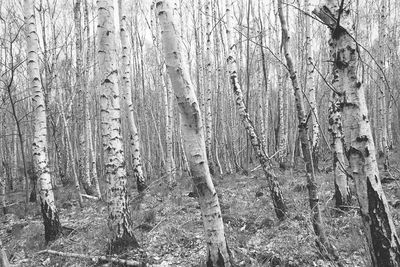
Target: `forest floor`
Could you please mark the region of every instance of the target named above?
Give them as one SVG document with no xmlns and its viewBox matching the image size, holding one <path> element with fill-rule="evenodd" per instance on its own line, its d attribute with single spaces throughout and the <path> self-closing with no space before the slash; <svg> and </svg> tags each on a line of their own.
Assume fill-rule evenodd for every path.
<svg viewBox="0 0 400 267">
<path fill-rule="evenodd" d="M 281 223 L 276 219 L 269 196 L 267 182 L 260 170 L 254 171 L 247 176 L 238 174 L 232 175 L 216 176 L 214 180 L 219 196 L 228 244 L 235 262 L 239 266 L 337 266 L 332 262 L 324 259 L 319 255 L 310 221 L 307 188 L 305 184 L 305 174 L 299 166 L 298 171 L 277 171 L 290 213 L 289 217 Z M 68 189 L 60 188 L 55 192 L 62 225 L 73 230 L 46 246 L 44 239 L 44 234 L 39 207 L 31 203 L 28 216 L 24 218 L 23 203 L 17 201 L 17 195 L 8 199 L 12 203 L 17 202 L 10 207 L 11 214 L 0 216 L 0 237 L 4 244 L 11 262 L 19 266 L 112 266 L 77 258 L 38 253 L 46 249 L 95 256 L 105 255 L 107 250 L 107 208 L 105 203 L 92 200 L 85 200 L 84 208 L 80 209 L 75 199 L 72 187 Z M 135 235 L 140 245 L 140 249 L 128 252 L 117 257 L 145 262 L 150 266 L 203 266 L 206 252 L 199 206 L 196 199 L 188 196 L 191 188 L 189 178 L 179 178 L 177 187 L 169 193 L 163 181 L 158 180 L 152 183 L 139 208 L 137 199 L 132 202 L 132 210 Z M 367 258 L 364 239 L 361 234 L 360 219 L 357 209 L 357 202 L 353 201 L 354 208 L 350 208 L 347 212 L 340 212 L 334 208 L 333 172 L 327 167 L 323 172 L 318 173 L 320 199 L 327 235 L 338 250 L 344 266 L 367 266 Z M 398 229 L 400 219 L 400 187 L 398 179 L 384 183 L 384 189 L 392 209 L 395 224 Z M 397 169 L 400 155 L 392 155 L 392 176 L 399 177 L 400 173 Z M 320 163 L 328 166 L 330 161 Z M 385 173 L 382 178 L 389 176 Z"/>
</svg>

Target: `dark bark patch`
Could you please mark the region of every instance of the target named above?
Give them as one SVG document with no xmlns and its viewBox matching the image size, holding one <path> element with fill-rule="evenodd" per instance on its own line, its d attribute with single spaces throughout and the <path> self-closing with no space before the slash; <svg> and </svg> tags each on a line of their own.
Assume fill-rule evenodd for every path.
<svg viewBox="0 0 400 267">
<path fill-rule="evenodd" d="M 209 252 L 208 254 L 207 265 L 205 266 L 210 267 L 225 267 L 225 262 L 224 257 L 221 252 L 219 248 L 218 250 L 218 258 L 216 262 L 214 263 L 211 258 L 211 253 Z"/>
<path fill-rule="evenodd" d="M 129 233 L 125 228 L 124 230 L 124 234 L 120 237 L 118 237 L 111 241 L 109 245 L 109 249 L 108 253 L 111 254 L 120 254 L 124 252 L 129 248 L 136 248 L 140 247 L 136 239 L 133 234 Z"/>
<path fill-rule="evenodd" d="M 44 202 L 41 198 L 41 209 L 43 220 L 45 231 L 45 241 L 47 242 L 52 241 L 58 238 L 61 233 L 61 226 L 58 215 L 57 211 L 52 210 L 51 208 L 45 200 Z"/>
<path fill-rule="evenodd" d="M 370 156 L 370 153 L 368 147 L 366 147 L 365 150 L 365 156 L 368 157 Z"/>
<path fill-rule="evenodd" d="M 399 241 L 394 229 L 392 229 L 389 223 L 390 218 L 381 197 L 375 189 L 373 188 L 369 179 L 367 179 L 368 207 L 368 213 L 370 220 L 370 235 L 371 233 L 373 251 L 370 251 L 372 260 L 376 262 L 373 263 L 374 266 L 397 266 L 400 261 Z"/>
<path fill-rule="evenodd" d="M 369 140 L 368 136 L 364 135 L 357 137 L 356 140 L 358 142 L 367 142 Z"/>
</svg>

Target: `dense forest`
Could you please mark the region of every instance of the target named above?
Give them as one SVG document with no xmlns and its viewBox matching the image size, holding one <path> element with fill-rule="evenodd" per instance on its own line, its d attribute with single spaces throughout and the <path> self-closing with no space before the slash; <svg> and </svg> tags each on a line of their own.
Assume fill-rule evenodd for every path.
<svg viewBox="0 0 400 267">
<path fill-rule="evenodd" d="M 391 267 L 400 266 L 400 243 L 397 232 L 400 222 L 400 110 L 399 106 L 400 30 L 400 1 L 394 0 L 146 0 L 0 0 L 0 229 L 0 267 L 21 266 L 195 266 L 219 267 L 240 266 L 358 266 Z"/>
</svg>

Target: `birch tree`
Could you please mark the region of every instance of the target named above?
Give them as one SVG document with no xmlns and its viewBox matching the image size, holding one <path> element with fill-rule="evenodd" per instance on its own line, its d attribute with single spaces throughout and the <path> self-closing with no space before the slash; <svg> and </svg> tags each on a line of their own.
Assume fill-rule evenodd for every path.
<svg viewBox="0 0 400 267">
<path fill-rule="evenodd" d="M 108 223 L 111 234 L 110 251 L 117 253 L 128 247 L 137 247 L 138 245 L 133 233 L 131 219 L 128 206 L 128 198 L 126 185 L 127 179 L 126 175 L 125 162 L 121 132 L 120 99 L 120 94 L 118 84 L 118 72 L 116 46 L 116 41 L 113 0 L 97 0 L 98 16 L 98 50 L 99 76 L 101 80 L 100 106 L 101 126 L 101 131 L 104 157 L 105 173 L 106 182 L 107 182 Z"/>
<path fill-rule="evenodd" d="M 206 0 L 205 6 L 206 40 L 206 54 L 205 79 L 206 88 L 205 93 L 205 123 L 206 151 L 210 169 L 212 175 L 214 172 L 212 156 L 212 132 L 213 128 L 212 121 L 212 63 L 211 46 L 212 46 L 211 42 L 212 38 L 211 19 L 212 16 L 211 11 L 211 0 Z"/>
<path fill-rule="evenodd" d="M 51 180 L 48 163 L 47 146 L 47 130 L 46 109 L 43 89 L 40 80 L 38 49 L 39 44 L 38 37 L 36 30 L 36 26 L 33 0 L 24 0 L 24 16 L 26 28 L 27 73 L 28 77 L 28 87 L 32 94 L 32 104 L 34 112 L 34 132 L 32 150 L 35 171 L 38 177 L 39 183 L 40 203 L 44 226 L 46 242 L 54 240 L 61 234 L 61 226 L 57 209 L 55 205 L 54 195 Z"/>
<path fill-rule="evenodd" d="M 200 109 L 188 70 L 188 66 L 183 56 L 181 48 L 181 41 L 179 37 L 178 26 L 175 21 L 177 12 L 172 6 L 171 1 L 156 1 L 156 9 L 161 28 L 161 37 L 167 70 L 171 81 L 182 118 L 181 123 L 182 134 L 184 146 L 193 179 L 198 195 L 205 233 L 205 240 L 207 244 L 207 266 L 213 266 L 218 267 L 227 266 L 231 266 L 221 213 L 217 194 L 214 187 L 211 177 L 207 159 L 203 126 Z"/>
<path fill-rule="evenodd" d="M 334 181 L 335 191 L 334 195 L 335 201 L 335 205 L 337 208 L 344 209 L 350 204 L 351 198 L 350 189 L 348 185 L 348 178 L 346 165 L 347 163 L 345 155 L 344 141 L 342 119 L 342 107 L 340 104 L 340 98 L 336 92 L 333 92 L 332 103 L 329 109 L 329 123 L 330 127 L 329 130 L 331 133 L 332 139 L 332 143 L 331 145 L 333 157 Z"/>
<path fill-rule="evenodd" d="M 284 202 L 282 192 L 277 178 L 270 167 L 268 158 L 263 148 L 259 137 L 255 130 L 252 120 L 251 120 L 244 102 L 244 97 L 238 77 L 238 73 L 235 54 L 236 54 L 236 45 L 232 43 L 230 19 L 231 21 L 231 0 L 226 0 L 226 21 L 227 25 L 226 30 L 227 38 L 227 42 L 229 49 L 229 53 L 227 60 L 230 83 L 236 98 L 236 104 L 242 123 L 245 128 L 257 158 L 261 165 L 269 184 L 269 188 L 274 208 L 275 213 L 278 219 L 283 220 L 287 214 L 287 208 Z"/>
<path fill-rule="evenodd" d="M 312 150 L 314 169 L 318 171 L 318 153 L 320 133 L 319 129 L 318 118 L 318 112 L 316 100 L 316 85 L 314 79 L 314 66 L 312 50 L 312 45 L 311 26 L 312 28 L 311 19 L 309 16 L 305 16 L 306 42 L 305 44 L 306 48 L 306 83 L 305 87 L 308 91 L 308 101 L 310 106 L 312 129 L 312 136 L 311 140 L 312 144 Z M 305 0 L 305 8 L 307 13 L 311 14 L 311 6 L 309 0 Z"/>
<path fill-rule="evenodd" d="M 89 161 L 88 157 L 87 144 L 86 120 L 87 115 L 86 104 L 86 91 L 83 85 L 82 75 L 83 71 L 83 61 L 82 57 L 83 53 L 82 45 L 81 14 L 81 0 L 75 0 L 74 13 L 75 32 L 76 62 L 76 86 L 78 94 L 78 124 L 79 146 L 79 175 L 83 188 L 88 195 L 93 195 L 94 193 L 90 179 Z"/>
<path fill-rule="evenodd" d="M 371 259 L 372 266 L 400 266 L 400 258 L 399 241 L 389 208 L 388 203 L 380 182 L 378 166 L 375 153 L 375 148 L 370 125 L 363 84 L 357 79 L 357 67 L 359 63 L 358 47 L 352 35 L 351 14 L 349 1 L 342 1 L 341 6 L 336 0 L 326 0 L 314 10 L 315 14 L 324 22 L 331 31 L 330 52 L 333 64 L 333 87 L 342 89 L 341 105 L 343 106 L 343 130 L 347 149 L 346 153 L 349 161 L 349 172 L 354 180 L 365 234 Z"/>
<path fill-rule="evenodd" d="M 288 46 L 290 37 L 288 31 L 286 18 L 283 13 L 282 4 L 282 0 L 278 0 L 278 14 L 281 22 L 282 38 L 282 46 L 286 61 L 286 65 L 288 70 L 294 91 L 297 112 L 299 137 L 304 157 L 306 171 L 307 185 L 309 196 L 309 203 L 312 215 L 311 219 L 314 231 L 318 238 L 317 243 L 321 252 L 325 254 L 328 253 L 327 256 L 333 256 L 336 260 L 337 256 L 337 253 L 327 237 L 325 232 L 324 225 L 322 220 L 319 202 L 318 189 L 313 166 L 312 153 L 310 142 L 308 135 L 307 118 L 305 110 L 303 94 L 299 85 L 296 71 L 294 67 L 294 63 Z"/>
<path fill-rule="evenodd" d="M 120 35 L 122 50 L 122 73 L 123 87 L 123 98 L 125 101 L 128 108 L 127 117 L 128 117 L 129 135 L 130 143 L 132 151 L 133 171 L 134 178 L 136 182 L 138 191 L 141 192 L 147 188 L 143 172 L 141 158 L 139 138 L 138 132 L 135 121 L 134 114 L 134 106 L 132 100 L 132 95 L 131 91 L 132 89 L 131 76 L 130 72 L 131 68 L 130 57 L 128 47 L 127 21 L 126 12 L 126 1 L 122 0 L 119 0 L 119 8 L 120 30 Z"/>
</svg>

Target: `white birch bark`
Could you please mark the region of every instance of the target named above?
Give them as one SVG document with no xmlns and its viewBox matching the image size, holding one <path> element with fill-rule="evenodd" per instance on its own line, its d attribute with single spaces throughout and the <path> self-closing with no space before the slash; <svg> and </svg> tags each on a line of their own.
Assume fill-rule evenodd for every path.
<svg viewBox="0 0 400 267">
<path fill-rule="evenodd" d="M 92 64 L 91 55 L 91 43 L 90 41 L 91 37 L 90 33 L 89 12 L 88 0 L 84 0 L 84 25 L 86 36 L 87 41 L 86 60 L 85 72 L 86 76 L 86 80 L 85 84 L 86 90 L 86 115 L 87 113 L 86 122 L 86 140 L 87 158 L 88 156 L 87 165 L 87 169 L 89 172 L 90 179 L 96 192 L 97 197 L 101 200 L 102 196 L 97 172 L 97 159 L 95 146 L 95 142 L 93 142 L 93 136 L 91 122 L 89 105 L 91 96 L 89 92 L 89 82 L 93 80 L 93 72 L 90 66 Z"/>
<path fill-rule="evenodd" d="M 120 94 L 118 84 L 118 71 L 116 47 L 116 39 L 113 0 L 97 0 L 98 14 L 98 50 L 99 76 L 101 80 L 100 106 L 101 128 L 105 170 L 105 175 L 107 183 L 107 201 L 109 214 L 108 219 L 108 223 L 111 234 L 110 252 L 118 253 L 129 247 L 137 247 L 138 244 L 133 234 L 132 225 L 129 211 L 127 190 L 126 185 L 127 181 L 121 129 L 120 98 Z"/>
<path fill-rule="evenodd" d="M 43 89 L 40 80 L 38 49 L 39 42 L 36 27 L 34 9 L 34 0 L 24 0 L 24 15 L 26 28 L 27 58 L 27 64 L 28 86 L 33 95 L 32 102 L 34 113 L 34 133 L 32 146 L 32 150 L 34 166 L 35 171 L 38 177 L 40 198 L 40 203 L 45 232 L 45 239 L 47 242 L 56 239 L 61 232 L 61 226 L 55 202 L 48 164 L 47 145 L 47 126 L 45 102 Z"/>
<path fill-rule="evenodd" d="M 156 1 L 157 15 L 159 19 L 161 28 L 161 34 L 167 69 L 180 111 L 182 115 L 181 125 L 183 141 L 194 184 L 197 190 L 203 221 L 207 246 L 207 266 L 231 266 L 224 230 L 218 198 L 210 175 L 206 153 L 205 143 L 200 108 L 196 96 L 188 71 L 188 66 L 183 57 L 182 51 L 174 15 L 176 12 L 169 1 Z"/>
<path fill-rule="evenodd" d="M 214 174 L 214 169 L 212 157 L 212 63 L 211 46 L 212 48 L 211 40 L 212 36 L 211 25 L 211 15 L 212 17 L 211 8 L 211 0 L 206 0 L 205 7 L 205 12 L 206 34 L 206 57 L 205 76 L 206 84 L 205 89 L 206 87 L 205 96 L 205 125 L 206 149 L 207 157 L 209 164 L 211 174 Z"/>
<path fill-rule="evenodd" d="M 305 16 L 306 40 L 306 54 L 307 58 L 306 79 L 306 86 L 305 86 L 308 90 L 308 101 L 310 106 L 312 129 L 312 139 L 311 137 L 312 144 L 312 148 L 314 164 L 314 169 L 317 170 L 319 166 L 316 166 L 318 162 L 318 151 L 320 134 L 319 130 L 318 119 L 318 112 L 316 100 L 316 88 L 314 80 L 314 62 L 312 52 L 312 45 L 311 26 L 312 28 L 311 19 L 309 16 Z M 309 0 L 305 0 L 305 3 L 304 3 L 306 11 L 309 15 L 311 12 L 311 6 Z"/>
<path fill-rule="evenodd" d="M 141 158 L 139 137 L 135 121 L 134 114 L 134 107 L 132 99 L 132 95 L 131 91 L 132 89 L 131 74 L 130 75 L 131 66 L 130 57 L 128 49 L 128 43 L 127 23 L 126 10 L 127 0 L 119 0 L 119 7 L 120 29 L 120 36 L 122 48 L 122 67 L 123 93 L 123 97 L 128 108 L 127 116 L 128 118 L 128 123 L 130 134 L 130 144 L 132 148 L 133 174 L 136 181 L 138 191 L 141 192 L 146 189 L 146 182 L 143 173 Z"/>
<path fill-rule="evenodd" d="M 329 110 L 329 130 L 332 136 L 332 143 L 331 145 L 333 153 L 334 182 L 335 188 L 335 206 L 341 209 L 345 209 L 350 203 L 351 198 L 350 191 L 348 184 L 347 166 L 347 162 L 345 158 L 343 129 L 342 122 L 342 109 L 340 103 L 340 99 L 335 92 L 333 95 L 333 101 L 332 105 Z"/>
<path fill-rule="evenodd" d="M 334 63 L 333 73 L 334 77 L 333 87 L 343 89 L 342 103 L 343 107 L 343 128 L 348 158 L 350 166 L 349 171 L 354 180 L 359 203 L 364 232 L 367 240 L 372 266 L 400 266 L 400 258 L 399 241 L 389 208 L 388 203 L 380 182 L 378 166 L 376 159 L 375 150 L 364 92 L 361 82 L 358 81 L 357 74 L 358 61 L 359 57 L 357 45 L 354 41 L 352 31 L 350 5 L 348 0 L 344 1 L 342 11 L 337 0 L 326 0 L 313 12 L 331 29 L 332 37 L 330 42 L 331 56 Z M 340 12 L 340 24 L 337 22 Z"/>
<path fill-rule="evenodd" d="M 76 0 L 74 8 L 75 39 L 76 55 L 76 85 L 78 96 L 78 124 L 79 146 L 78 150 L 79 152 L 78 160 L 79 166 L 79 177 L 86 194 L 90 195 L 94 195 L 90 178 L 90 170 L 88 169 L 89 163 L 87 147 L 87 141 L 86 122 L 87 124 L 86 94 L 87 94 L 82 77 L 83 71 L 83 61 L 82 57 L 83 53 L 82 44 L 82 34 L 81 27 L 82 29 L 81 18 L 81 0 Z M 84 77 L 86 81 L 87 77 Z"/>
<path fill-rule="evenodd" d="M 285 90 L 286 86 L 286 81 L 285 83 L 286 78 L 284 74 L 282 72 L 282 68 L 280 65 L 277 69 L 277 76 L 278 98 L 278 108 L 279 124 L 278 143 L 279 141 L 278 148 L 278 153 L 279 163 L 284 163 L 285 161 L 285 157 L 287 153 L 287 137 L 286 122 L 285 117 L 284 100 L 286 96 Z"/>
<path fill-rule="evenodd" d="M 380 138 L 384 160 L 384 170 L 387 170 L 389 166 L 389 158 L 388 135 L 388 126 L 387 124 L 388 112 L 386 92 L 387 88 L 385 78 L 383 73 L 381 73 L 380 78 L 380 90 L 378 99 L 380 108 L 379 111 L 379 120 L 381 124 L 379 128 L 380 134 Z M 379 48 L 380 58 L 379 63 L 383 71 L 387 70 L 386 69 L 386 64 L 387 60 L 386 57 L 387 35 L 386 30 L 387 26 L 386 23 L 387 9 L 386 4 L 386 0 L 382 0 L 380 4 L 379 36 Z"/>
<path fill-rule="evenodd" d="M 2 164 L 1 163 L 0 180 L 0 185 L 1 203 L 2 207 L 3 215 L 7 214 L 6 196 L 6 174 L 4 169 L 4 165 Z"/>
</svg>

